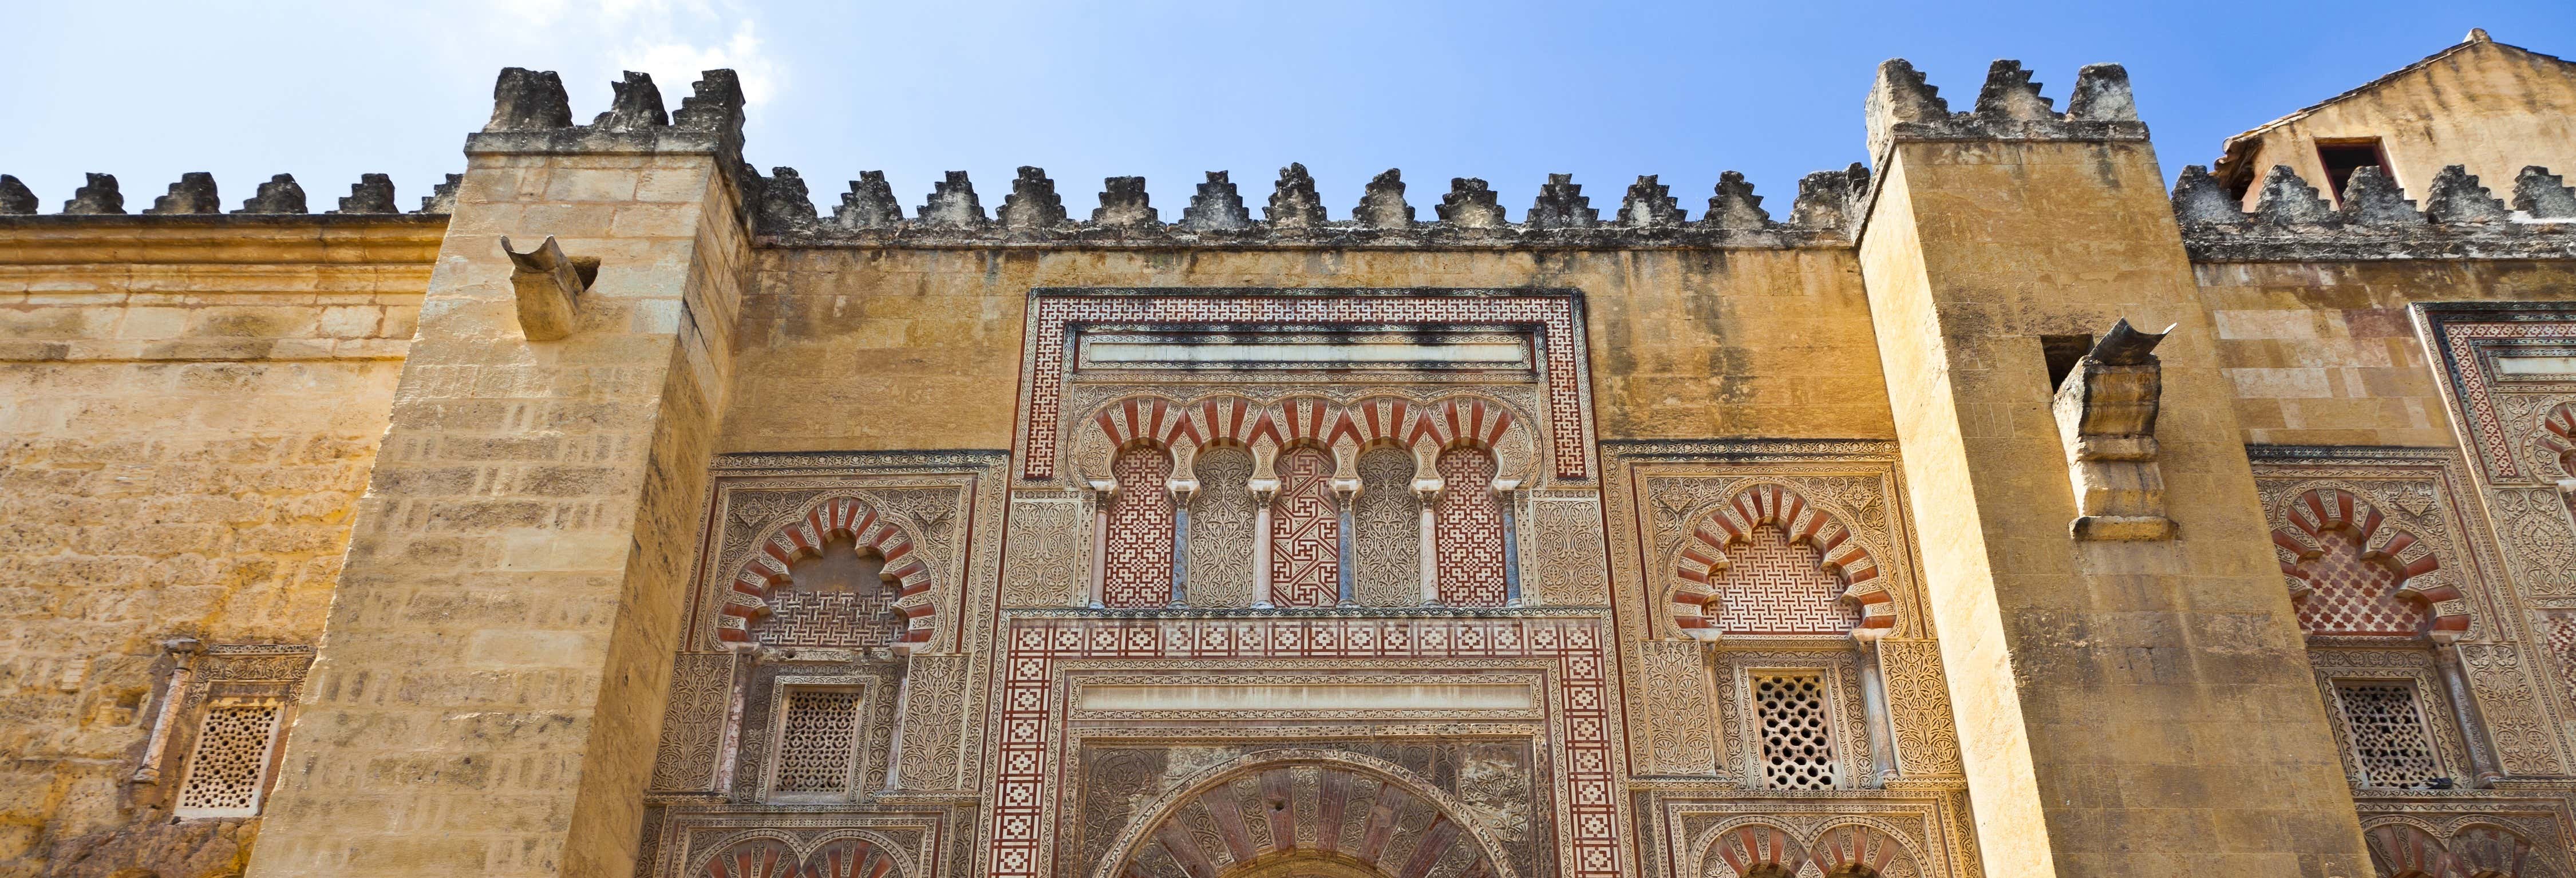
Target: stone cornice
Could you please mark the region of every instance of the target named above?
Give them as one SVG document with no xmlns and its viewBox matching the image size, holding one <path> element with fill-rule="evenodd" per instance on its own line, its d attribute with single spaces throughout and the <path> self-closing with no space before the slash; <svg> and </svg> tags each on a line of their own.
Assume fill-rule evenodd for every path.
<svg viewBox="0 0 2576 878">
<path fill-rule="evenodd" d="M 294 214 L 288 215 L 212 214 L 208 215 L 56 215 L 0 216 L 0 265 L 62 265 L 130 263 L 274 265 L 313 264 L 432 263 L 450 220 L 444 214 Z"/>
</svg>

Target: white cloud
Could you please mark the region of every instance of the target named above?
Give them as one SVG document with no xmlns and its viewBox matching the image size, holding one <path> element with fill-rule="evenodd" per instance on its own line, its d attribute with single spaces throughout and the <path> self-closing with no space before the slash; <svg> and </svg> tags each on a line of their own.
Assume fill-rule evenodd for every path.
<svg viewBox="0 0 2576 878">
<path fill-rule="evenodd" d="M 562 71 L 577 107 L 586 104 L 580 84 L 610 81 L 623 69 L 650 73 L 674 109 L 703 70 L 729 68 L 738 72 L 748 100 L 764 104 L 779 95 L 787 81 L 786 65 L 766 50 L 755 15 L 734 0 L 481 0 L 491 15 L 470 17 L 483 22 L 485 32 L 472 38 L 480 50 L 535 56 L 507 63 Z"/>
<path fill-rule="evenodd" d="M 619 67 L 652 73 L 668 90 L 694 81 L 700 71 L 729 67 L 738 73 L 748 100 L 756 104 L 767 103 L 783 85 L 780 65 L 764 52 L 753 21 L 746 18 L 737 22 L 730 37 L 720 43 L 700 44 L 683 41 L 655 41 L 640 39 L 615 55 Z"/>
</svg>

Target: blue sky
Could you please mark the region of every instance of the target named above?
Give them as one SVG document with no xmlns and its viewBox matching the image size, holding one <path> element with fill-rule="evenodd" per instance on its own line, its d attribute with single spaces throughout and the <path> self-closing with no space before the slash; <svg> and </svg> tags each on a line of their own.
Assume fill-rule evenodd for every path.
<svg viewBox="0 0 2576 878">
<path fill-rule="evenodd" d="M 16 3 L 0 67 L 1 171 L 19 176 L 54 210 L 87 171 L 116 173 L 134 210 L 187 171 L 213 171 L 229 207 L 273 173 L 293 172 L 322 211 L 363 172 L 391 172 L 407 206 L 443 173 L 462 170 L 462 136 L 486 120 L 495 71 L 509 65 L 561 71 L 580 119 L 604 109 L 618 70 L 650 71 L 674 107 L 699 68 L 737 67 L 752 94 L 747 155 L 757 165 L 798 167 L 826 205 L 862 170 L 884 169 L 910 211 L 943 170 L 969 170 L 989 205 L 998 204 L 1016 165 L 1043 165 L 1080 216 L 1107 175 L 1143 175 L 1168 221 L 1206 170 L 1230 170 L 1257 206 L 1279 166 L 1298 160 L 1312 168 L 1335 219 L 1344 216 L 1370 174 L 1400 166 L 1424 218 L 1454 175 L 1487 178 L 1517 218 L 1548 172 L 1573 172 L 1599 206 L 1612 206 L 1635 174 L 1658 173 L 1695 217 L 1721 170 L 1742 170 L 1783 214 L 1799 175 L 1864 159 L 1859 107 L 1878 61 L 1905 56 L 1964 109 L 1993 58 L 2021 58 L 2061 106 L 2078 66 L 2110 60 L 2127 65 L 2168 175 L 2215 156 L 2219 140 L 2440 50 L 2477 25 L 2502 42 L 2576 56 L 2576 20 L 2567 3 L 2398 3 L 1428 3 L 764 3 L 729 0 L 453 0 L 437 3 Z"/>
</svg>

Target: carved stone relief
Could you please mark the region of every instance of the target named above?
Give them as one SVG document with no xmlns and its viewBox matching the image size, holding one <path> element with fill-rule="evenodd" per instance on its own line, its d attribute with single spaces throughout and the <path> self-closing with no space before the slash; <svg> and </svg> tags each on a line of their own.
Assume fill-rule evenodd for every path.
<svg viewBox="0 0 2576 878">
<path fill-rule="evenodd" d="M 1421 501 L 1411 488 L 1415 477 L 1415 458 L 1406 448 L 1383 446 L 1362 453 L 1357 461 L 1361 488 L 1353 509 L 1356 564 L 1355 589 L 1358 604 L 1373 607 L 1404 607 L 1422 604 L 1421 571 Z"/>
<path fill-rule="evenodd" d="M 1647 714 L 1658 719 L 1646 732 L 1646 748 L 1640 761 L 1644 773 L 1731 777 L 1734 761 L 1718 759 L 1720 742 L 1716 727 L 1717 711 L 1711 695 L 1706 645 L 1692 640 L 1662 640 L 1640 645 L 1645 661 L 1645 701 Z"/>
<path fill-rule="evenodd" d="M 1256 602 L 1254 560 L 1255 499 L 1247 484 L 1255 471 L 1252 453 L 1239 445 L 1207 449 L 1196 456 L 1194 466 L 1198 486 L 1190 504 L 1188 603 L 1194 607 L 1247 607 Z"/>
</svg>

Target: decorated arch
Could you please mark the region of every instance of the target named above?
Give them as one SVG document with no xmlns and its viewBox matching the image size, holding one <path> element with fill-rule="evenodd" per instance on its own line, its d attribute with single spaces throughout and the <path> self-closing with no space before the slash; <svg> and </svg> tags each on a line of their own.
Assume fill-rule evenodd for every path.
<svg viewBox="0 0 2576 878">
<path fill-rule="evenodd" d="M 738 569 L 717 621 L 717 639 L 729 643 L 754 643 L 753 623 L 776 612 L 777 589 L 793 582 L 792 569 L 799 560 L 816 556 L 835 538 L 850 539 L 858 552 L 874 554 L 884 562 L 879 575 L 897 588 L 894 609 L 904 617 L 904 627 L 894 646 L 909 649 L 930 642 L 935 631 L 934 572 L 915 551 L 920 541 L 863 497 L 836 494 L 812 502 L 802 514 L 775 528 Z"/>
<path fill-rule="evenodd" d="M 807 841 L 787 832 L 766 829 L 749 831 L 718 843 L 688 874 L 701 878 L 912 878 L 914 870 L 896 848 L 870 833 L 843 830 Z"/>
<path fill-rule="evenodd" d="M 1455 800 L 1397 766 L 1354 754 L 1301 750 L 1254 755 L 1206 773 L 1148 804 L 1117 838 L 1094 878 L 1263 878 L 1314 875 L 1411 878 L 1435 873 L 1468 878 L 1512 878 L 1515 874 L 1487 831 Z"/>
<path fill-rule="evenodd" d="M 1675 625 L 1688 637 L 1713 640 L 1725 634 L 1814 634 L 1894 628 L 1896 607 L 1871 549 L 1834 514 L 1785 484 L 1764 482 L 1744 486 L 1702 517 L 1679 554 L 1671 600 Z M 1756 613 L 1743 604 L 1727 612 L 1730 595 L 1741 602 L 1762 601 L 1768 608 Z M 1744 562 L 1753 557 L 1765 560 L 1760 569 Z M 1768 582 L 1773 573 L 1784 582 Z"/>
<path fill-rule="evenodd" d="M 2385 636 L 2455 636 L 2468 630 L 2471 620 L 2460 590 L 2449 581 L 2429 543 L 2395 523 L 2355 493 L 2327 485 L 2296 494 L 2276 512 L 2272 538 L 2285 582 L 2298 607 L 2301 629 L 2311 635 Z"/>
</svg>

